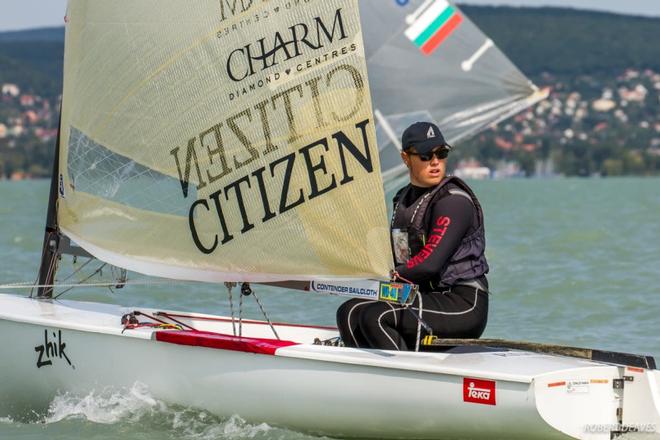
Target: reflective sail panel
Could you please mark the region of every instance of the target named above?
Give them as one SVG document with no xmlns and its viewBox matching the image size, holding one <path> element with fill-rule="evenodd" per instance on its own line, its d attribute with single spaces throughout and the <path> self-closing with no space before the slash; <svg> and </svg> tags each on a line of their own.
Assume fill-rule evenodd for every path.
<svg viewBox="0 0 660 440">
<path fill-rule="evenodd" d="M 384 178 L 388 180 L 394 178 L 406 169 L 401 166 L 396 140 L 410 123 L 423 119 L 430 119 L 437 123 L 450 143 L 455 143 L 480 131 L 492 124 L 520 111 L 541 99 L 543 95 L 494 44 L 487 36 L 482 33 L 456 5 L 447 0 L 360 0 L 373 104 L 379 123 L 377 131 Z"/>
<path fill-rule="evenodd" d="M 340 0 L 331 2 L 274 0 L 255 2 L 205 0 L 70 0 L 67 17 L 58 214 L 62 231 L 96 257 L 111 264 L 149 275 L 197 281 L 278 281 L 285 280 L 387 278 L 392 261 L 382 183 L 357 0 Z"/>
</svg>

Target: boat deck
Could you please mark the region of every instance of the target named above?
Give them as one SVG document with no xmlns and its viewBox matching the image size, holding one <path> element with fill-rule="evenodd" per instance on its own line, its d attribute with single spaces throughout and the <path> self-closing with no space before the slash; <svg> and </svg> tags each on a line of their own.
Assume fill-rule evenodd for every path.
<svg viewBox="0 0 660 440">
<path fill-rule="evenodd" d="M 0 295 L 0 318 L 12 321 L 28 323 L 45 327 L 99 333 L 217 349 L 235 350 L 294 358 L 376 367 L 463 376 L 486 377 L 497 380 L 528 383 L 545 375 L 553 375 L 560 371 L 567 372 L 588 368 L 605 371 L 616 367 L 601 363 L 567 357 L 534 353 L 526 351 L 483 347 L 459 347 L 441 353 L 421 352 L 398 352 L 386 350 L 358 349 L 313 344 L 315 339 L 323 340 L 337 336 L 337 330 L 330 327 L 310 326 L 290 324 L 274 324 L 281 341 L 277 340 L 266 322 L 250 320 L 244 320 L 242 326 L 243 338 L 234 337 L 231 318 L 203 314 L 166 311 L 141 308 L 142 313 L 153 316 L 163 312 L 195 330 L 166 330 L 148 327 L 125 329 L 120 318 L 136 309 L 115 305 L 63 300 L 38 300 L 10 295 Z"/>
</svg>

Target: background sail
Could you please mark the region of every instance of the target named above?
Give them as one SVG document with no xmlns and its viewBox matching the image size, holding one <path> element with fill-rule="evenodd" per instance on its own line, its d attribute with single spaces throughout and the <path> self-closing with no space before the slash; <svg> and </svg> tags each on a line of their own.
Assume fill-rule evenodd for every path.
<svg viewBox="0 0 660 440">
<path fill-rule="evenodd" d="M 154 276 L 201 281 L 270 281 L 327 278 L 387 278 L 392 261 L 357 0 L 252 2 L 205 0 L 69 0 L 66 40 L 58 213 L 61 230 L 94 256 L 113 265 Z"/>
<path fill-rule="evenodd" d="M 450 143 L 455 143 L 535 103 L 545 97 L 472 22 L 452 3 L 446 0 L 360 0 L 373 104 L 379 122 L 377 130 L 384 179 L 388 183 L 406 171 L 400 161 L 396 140 L 410 123 L 423 119 L 436 121 Z"/>
</svg>

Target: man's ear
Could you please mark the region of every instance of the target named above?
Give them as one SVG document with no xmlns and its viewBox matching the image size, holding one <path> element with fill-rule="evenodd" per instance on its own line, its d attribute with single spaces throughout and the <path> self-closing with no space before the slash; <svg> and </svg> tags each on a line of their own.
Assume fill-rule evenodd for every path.
<svg viewBox="0 0 660 440">
<path fill-rule="evenodd" d="M 408 168 L 410 168 L 411 164 L 410 163 L 410 157 L 405 151 L 401 151 L 401 153 L 400 154 L 403 161 Z"/>
</svg>

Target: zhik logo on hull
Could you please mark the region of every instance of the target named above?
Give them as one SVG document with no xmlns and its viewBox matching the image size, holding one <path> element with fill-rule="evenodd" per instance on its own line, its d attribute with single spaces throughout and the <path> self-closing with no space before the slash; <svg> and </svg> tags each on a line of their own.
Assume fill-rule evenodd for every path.
<svg viewBox="0 0 660 440">
<path fill-rule="evenodd" d="M 53 365 L 53 361 L 62 360 L 66 361 L 66 363 L 74 369 L 76 369 L 67 355 L 65 350 L 66 348 L 66 344 L 62 338 L 62 331 L 59 329 L 57 333 L 53 332 L 49 334 L 48 330 L 44 330 L 44 343 L 34 347 L 35 352 L 38 354 L 36 366 L 40 368 Z"/>
</svg>

